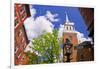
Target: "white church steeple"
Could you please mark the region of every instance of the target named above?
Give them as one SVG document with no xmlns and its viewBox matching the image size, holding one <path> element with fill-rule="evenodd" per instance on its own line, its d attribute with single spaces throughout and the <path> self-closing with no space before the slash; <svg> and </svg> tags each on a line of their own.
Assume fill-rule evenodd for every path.
<svg viewBox="0 0 100 69">
<path fill-rule="evenodd" d="M 69 21 L 67 13 L 66 14 L 66 23 L 70 22 Z"/>
<path fill-rule="evenodd" d="M 70 22 L 68 16 L 66 12 L 66 21 L 64 25 L 64 32 L 70 32 L 75 31 L 74 24 L 73 22 Z"/>
</svg>

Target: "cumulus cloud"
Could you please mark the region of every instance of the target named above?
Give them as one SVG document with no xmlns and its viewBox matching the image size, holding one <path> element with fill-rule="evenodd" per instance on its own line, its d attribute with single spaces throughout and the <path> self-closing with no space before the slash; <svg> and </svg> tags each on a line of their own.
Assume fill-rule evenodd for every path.
<svg viewBox="0 0 100 69">
<path fill-rule="evenodd" d="M 38 18 L 34 18 L 35 13 L 36 15 L 36 10 L 33 8 L 31 8 L 31 14 L 32 16 L 26 19 L 24 23 L 24 24 L 28 38 L 29 40 L 33 40 L 31 39 L 35 38 L 44 33 L 45 32 L 43 31 L 52 33 L 52 31 L 54 27 L 55 26 L 51 23 L 54 22 L 59 20 L 54 18 L 58 16 L 58 14 L 53 14 L 49 11 L 47 11 L 47 13 L 45 15 L 37 17 Z"/>
<path fill-rule="evenodd" d="M 27 36 L 29 40 L 32 40 L 33 37 L 37 37 L 36 32 L 34 32 L 35 27 L 34 23 L 35 23 L 33 18 L 31 17 L 27 18 L 24 22 L 24 25 L 26 30 Z"/>
<path fill-rule="evenodd" d="M 34 16 L 36 13 L 36 8 L 35 10 L 31 4 L 30 7 L 30 11 L 31 17 L 35 17 Z"/>
<path fill-rule="evenodd" d="M 58 34 L 58 38 L 59 38 L 63 36 L 64 26 L 65 25 L 60 24 L 60 26 Z"/>
<path fill-rule="evenodd" d="M 92 41 L 92 39 L 88 37 L 89 38 L 85 38 L 83 33 L 77 31 L 77 33 L 78 43 L 81 43 L 85 41 Z"/>
<path fill-rule="evenodd" d="M 49 11 L 46 11 L 46 15 L 45 16 L 52 22 L 56 22 L 60 20 L 58 19 L 54 19 L 59 15 L 57 14 L 53 14 Z"/>
</svg>

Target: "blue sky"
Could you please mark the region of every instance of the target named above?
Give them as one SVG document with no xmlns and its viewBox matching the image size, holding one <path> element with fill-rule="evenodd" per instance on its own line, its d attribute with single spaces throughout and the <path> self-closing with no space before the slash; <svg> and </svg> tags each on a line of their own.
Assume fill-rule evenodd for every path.
<svg viewBox="0 0 100 69">
<path fill-rule="evenodd" d="M 49 11 L 54 14 L 58 14 L 58 17 L 56 17 L 60 20 L 58 21 L 53 23 L 54 27 L 55 28 L 59 28 L 60 26 L 60 24 L 64 24 L 66 19 L 66 12 L 70 21 L 75 23 L 75 26 L 76 30 L 84 34 L 85 37 L 89 36 L 88 35 L 87 28 L 85 24 L 85 22 L 81 15 L 80 14 L 80 13 L 77 7 L 71 7 L 59 6 L 55 6 L 41 5 L 33 5 L 33 8 L 35 8 L 37 13 L 35 17 L 41 16 L 46 14 L 46 11 Z"/>
</svg>

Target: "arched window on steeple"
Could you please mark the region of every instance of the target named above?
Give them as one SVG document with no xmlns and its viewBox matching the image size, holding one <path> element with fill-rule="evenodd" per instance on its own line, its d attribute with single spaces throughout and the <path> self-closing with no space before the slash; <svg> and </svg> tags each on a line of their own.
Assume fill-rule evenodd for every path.
<svg viewBox="0 0 100 69">
<path fill-rule="evenodd" d="M 71 26 L 70 25 L 70 30 L 72 30 Z"/>
</svg>

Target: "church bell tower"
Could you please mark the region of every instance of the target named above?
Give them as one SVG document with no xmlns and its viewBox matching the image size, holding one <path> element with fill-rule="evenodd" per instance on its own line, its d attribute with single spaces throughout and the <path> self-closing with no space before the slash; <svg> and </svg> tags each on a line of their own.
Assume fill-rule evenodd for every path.
<svg viewBox="0 0 100 69">
<path fill-rule="evenodd" d="M 77 34 L 75 30 L 74 23 L 69 21 L 68 16 L 66 13 L 66 21 L 64 25 L 63 36 L 63 43 L 66 44 L 66 40 L 69 40 L 72 44 L 73 46 L 70 48 L 71 50 L 70 49 L 71 53 L 69 57 L 70 58 L 70 62 L 76 62 L 77 60 L 77 51 L 76 47 L 78 44 Z M 66 45 L 64 45 L 63 48 L 63 62 L 68 61 L 67 57 L 68 59 L 68 56 L 66 54 L 67 50 L 68 51 L 66 47 Z"/>
</svg>

